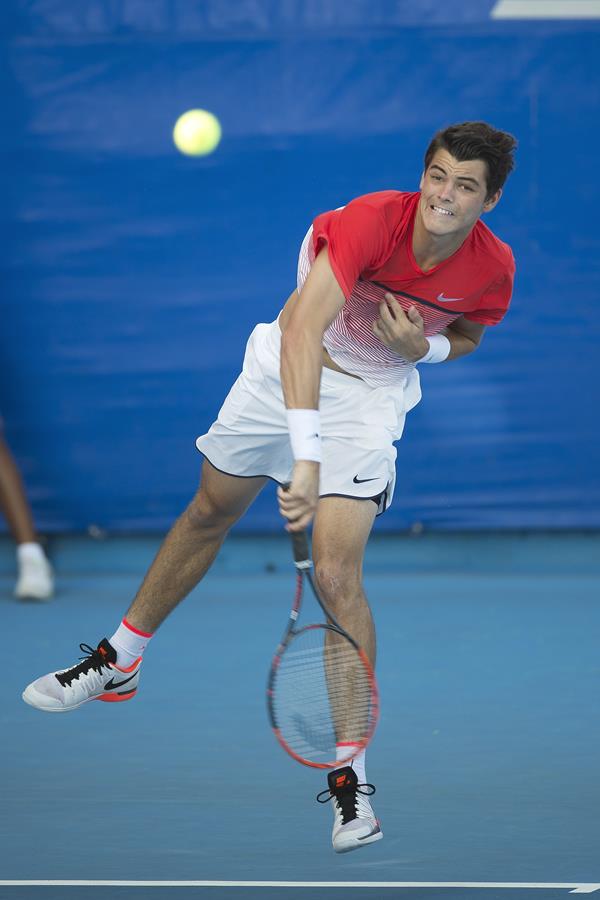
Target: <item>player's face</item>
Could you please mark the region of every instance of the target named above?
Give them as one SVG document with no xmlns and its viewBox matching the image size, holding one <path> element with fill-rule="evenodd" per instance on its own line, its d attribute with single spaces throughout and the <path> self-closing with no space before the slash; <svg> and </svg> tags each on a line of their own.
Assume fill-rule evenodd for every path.
<svg viewBox="0 0 600 900">
<path fill-rule="evenodd" d="M 487 200 L 487 166 L 483 160 L 472 160 L 460 162 L 445 150 L 441 149 L 436 152 L 422 178 L 420 185 L 421 190 L 420 211 L 423 224 L 429 233 L 436 236 L 442 236 L 469 232 L 483 212 L 487 212 L 495 206 L 501 196 L 501 190 L 491 198 Z"/>
</svg>

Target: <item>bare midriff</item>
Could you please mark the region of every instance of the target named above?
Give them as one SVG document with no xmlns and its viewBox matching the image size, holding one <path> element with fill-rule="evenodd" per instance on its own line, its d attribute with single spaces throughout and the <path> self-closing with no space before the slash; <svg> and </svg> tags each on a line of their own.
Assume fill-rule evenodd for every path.
<svg viewBox="0 0 600 900">
<path fill-rule="evenodd" d="M 297 291 L 294 291 L 287 300 L 280 314 L 278 319 L 281 332 L 284 333 L 291 315 L 293 305 L 298 297 Z M 323 346 L 323 356 L 322 361 L 324 367 L 341 373 L 353 378 L 357 378 L 360 380 L 359 376 L 354 375 L 341 368 L 338 364 L 334 362 L 325 348 Z"/>
</svg>

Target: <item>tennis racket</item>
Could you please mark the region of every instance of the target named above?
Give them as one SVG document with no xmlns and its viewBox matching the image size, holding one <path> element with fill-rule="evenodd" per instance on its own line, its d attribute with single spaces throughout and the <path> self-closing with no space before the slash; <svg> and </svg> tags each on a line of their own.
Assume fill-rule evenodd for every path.
<svg viewBox="0 0 600 900">
<path fill-rule="evenodd" d="M 267 699 L 270 722 L 276 737 L 285 751 L 302 764 L 320 769 L 337 768 L 350 760 L 368 744 L 376 727 L 379 709 L 377 684 L 372 667 L 365 653 L 336 620 L 321 597 L 314 580 L 306 532 L 295 532 L 291 534 L 297 578 L 296 591 L 286 630 L 274 656 L 268 680 Z M 328 622 L 297 627 L 305 579 L 309 584 Z M 348 746 L 348 758 L 336 759 L 337 750 Z"/>
</svg>

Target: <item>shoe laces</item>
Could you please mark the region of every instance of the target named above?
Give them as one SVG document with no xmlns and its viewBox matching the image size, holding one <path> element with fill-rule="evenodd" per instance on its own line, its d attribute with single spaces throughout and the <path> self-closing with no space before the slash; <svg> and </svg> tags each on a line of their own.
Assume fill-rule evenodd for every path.
<svg viewBox="0 0 600 900">
<path fill-rule="evenodd" d="M 82 661 L 66 671 L 56 674 L 57 680 L 64 686 L 70 686 L 73 681 L 78 679 L 82 675 L 87 675 L 92 669 L 100 673 L 103 667 L 109 669 L 109 663 L 99 650 L 81 642 L 80 649 L 84 652 L 85 656 L 80 658 Z"/>
<path fill-rule="evenodd" d="M 348 785 L 333 789 L 328 788 L 318 794 L 316 798 L 319 803 L 326 803 L 334 798 L 342 817 L 342 825 L 357 818 L 358 793 L 365 796 L 372 796 L 376 791 L 375 786 L 369 783 L 364 784 Z"/>
</svg>

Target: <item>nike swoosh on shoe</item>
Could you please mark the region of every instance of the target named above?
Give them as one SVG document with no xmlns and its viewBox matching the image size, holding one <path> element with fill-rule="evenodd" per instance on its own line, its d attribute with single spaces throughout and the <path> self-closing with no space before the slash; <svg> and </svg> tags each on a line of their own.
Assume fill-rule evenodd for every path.
<svg viewBox="0 0 600 900">
<path fill-rule="evenodd" d="M 381 832 L 381 829 L 379 825 L 376 825 L 368 834 L 361 837 L 357 837 L 357 840 L 361 841 L 364 840 Z"/>
<path fill-rule="evenodd" d="M 123 681 L 118 682 L 114 682 L 112 677 L 109 682 L 104 685 L 104 690 L 112 690 L 120 687 L 132 680 L 137 674 L 137 670 L 133 675 Z"/>
</svg>

